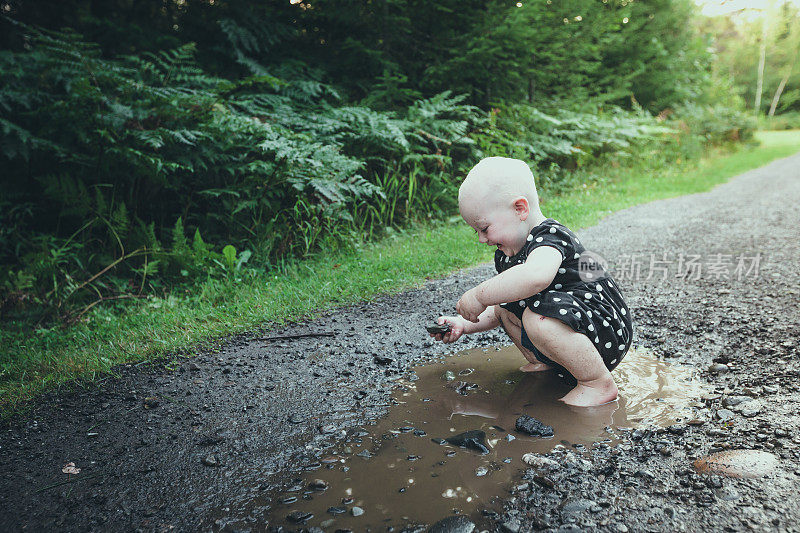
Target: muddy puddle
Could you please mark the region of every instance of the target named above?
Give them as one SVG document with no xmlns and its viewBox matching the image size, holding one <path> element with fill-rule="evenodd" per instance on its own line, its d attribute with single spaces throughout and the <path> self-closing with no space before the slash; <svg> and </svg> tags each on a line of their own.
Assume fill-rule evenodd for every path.
<svg viewBox="0 0 800 533">
<path fill-rule="evenodd" d="M 442 363 L 417 368 L 414 381 L 402 381 L 393 396 L 397 403 L 385 417 L 353 434 L 345 443 L 322 459 L 320 468 L 298 475 L 289 489 L 270 496 L 269 524 L 293 527 L 318 526 L 331 531 L 342 529 L 384 531 L 391 525 L 398 530 L 409 524 L 434 522 L 454 512 L 468 515 L 478 524 L 488 525 L 486 516 L 501 509 L 502 500 L 525 466 L 521 458 L 525 453 L 546 453 L 559 444 L 584 450 L 597 443 L 615 444 L 620 432 L 632 427 L 669 424 L 692 417 L 692 407 L 704 391 L 685 366 L 664 364 L 644 349 L 632 350 L 614 372 L 620 391 L 620 400 L 597 408 L 572 408 L 558 401 L 570 388 L 550 372 L 527 374 L 517 370 L 524 361 L 514 346 L 503 348 L 477 349 L 446 358 Z M 470 430 L 483 430 L 488 453 L 482 455 L 475 451 L 436 442 Z M 525 413 L 553 427 L 553 438 L 534 438 L 515 431 L 515 420 Z"/>
</svg>

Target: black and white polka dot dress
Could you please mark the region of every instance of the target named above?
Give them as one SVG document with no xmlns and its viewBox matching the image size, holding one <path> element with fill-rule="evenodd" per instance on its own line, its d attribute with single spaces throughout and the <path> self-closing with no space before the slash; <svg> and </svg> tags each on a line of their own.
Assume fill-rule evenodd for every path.
<svg viewBox="0 0 800 533">
<path fill-rule="evenodd" d="M 584 334 L 593 342 L 610 371 L 617 366 L 631 345 L 633 331 L 630 311 L 624 300 L 616 283 L 595 259 L 595 255 L 586 250 L 574 233 L 553 219 L 547 219 L 531 230 L 526 245 L 512 257 L 507 256 L 498 249 L 495 254 L 495 266 L 498 273 L 525 262 L 530 252 L 541 246 L 553 247 L 561 253 L 563 259 L 557 274 L 550 285 L 539 293 L 522 300 L 500 304 L 501 307 L 512 312 L 521 320 L 526 307 L 538 314 L 560 320 L 576 331 Z M 563 367 L 555 363 L 535 348 L 523 327 L 522 346 L 532 351 L 541 362 L 554 366 L 561 377 L 572 377 Z"/>
</svg>

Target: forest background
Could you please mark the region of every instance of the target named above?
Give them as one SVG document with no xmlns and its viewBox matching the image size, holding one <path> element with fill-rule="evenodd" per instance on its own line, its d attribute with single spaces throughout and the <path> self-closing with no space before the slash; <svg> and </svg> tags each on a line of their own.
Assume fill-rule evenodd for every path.
<svg viewBox="0 0 800 533">
<path fill-rule="evenodd" d="M 445 224 L 456 212 L 456 190 L 466 170 L 484 155 L 506 155 L 531 162 L 545 202 L 573 189 L 603 186 L 605 169 L 638 163 L 652 170 L 699 158 L 711 146 L 729 147 L 750 139 L 757 125 L 785 128 L 800 126 L 800 25 L 797 4 L 774 2 L 769 17 L 728 16 L 707 19 L 690 0 L 544 0 L 538 1 L 292 0 L 0 0 L 0 330 L 0 391 L 15 390 L 30 382 L 80 374 L 153 352 L 153 347 L 131 348 L 122 356 L 75 357 L 102 323 L 161 307 L 190 307 L 201 301 L 221 306 L 237 284 L 266 285 L 281 277 L 302 276 L 302 265 L 339 253 L 357 253 L 366 243 L 415 227 Z M 346 290 L 330 290 L 329 302 Z"/>
</svg>

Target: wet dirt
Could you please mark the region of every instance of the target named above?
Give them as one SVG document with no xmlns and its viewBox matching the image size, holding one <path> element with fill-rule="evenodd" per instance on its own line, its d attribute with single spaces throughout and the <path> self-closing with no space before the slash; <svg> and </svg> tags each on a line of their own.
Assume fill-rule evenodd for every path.
<svg viewBox="0 0 800 533">
<path fill-rule="evenodd" d="M 708 193 L 661 201 L 621 211 L 578 234 L 587 247 L 608 259 L 613 273 L 637 259 L 641 274 L 617 279 L 634 315 L 635 345 L 649 349 L 660 360 L 692 367 L 712 390 L 694 399 L 698 404 L 686 418 L 664 427 L 646 422 L 650 411 L 625 411 L 630 429 L 613 427 L 617 442 L 598 442 L 584 450 L 551 439 L 553 450 L 517 456 L 491 477 L 516 471 L 516 476 L 488 517 L 488 531 L 800 531 L 800 418 L 800 325 L 800 269 L 796 268 L 800 250 L 800 154 L 747 173 Z M 424 329 L 438 314 L 451 314 L 461 293 L 493 274 L 487 263 L 394 295 L 312 316 L 298 323 L 268 325 L 264 330 L 229 338 L 213 347 L 152 364 L 122 366 L 106 381 L 58 390 L 37 400 L 24 415 L 3 422 L 0 431 L 0 531 L 260 531 L 277 528 L 285 519 L 268 495 L 285 493 L 293 479 L 327 472 L 324 460 L 390 410 L 397 381 L 410 381 L 413 367 L 432 362 L 456 350 L 503 347 L 509 341 L 498 331 L 469 336 L 454 347 L 432 343 Z M 765 451 L 776 456 L 778 466 L 761 478 L 734 478 L 695 472 L 692 462 L 709 454 L 740 449 Z M 760 257 L 757 273 L 741 278 L 734 271 L 737 256 Z M 332 332 L 330 336 L 264 342 L 257 337 Z M 693 269 L 678 271 L 680 254 L 701 255 Z M 69 462 L 82 471 L 74 475 L 61 471 Z M 648 269 L 673 260 L 667 272 Z M 476 382 L 469 376 L 454 376 L 454 381 Z M 617 383 L 624 386 L 625 376 L 615 370 Z M 459 458 L 473 452 L 454 448 Z M 368 508 L 359 519 L 378 513 Z M 429 450 L 415 464 L 430 460 Z M 284 531 L 308 527 L 296 523 Z M 465 389 L 468 397 L 481 391 Z"/>
<path fill-rule="evenodd" d="M 488 349 L 477 348 L 446 358 L 440 363 L 417 367 L 411 381 L 402 380 L 393 396 L 395 405 L 373 426 L 365 426 L 324 459 L 324 467 L 288 482 L 295 491 L 274 494 L 264 499 L 274 503 L 269 522 L 291 526 L 298 516 L 305 517 L 304 523 L 327 528 L 378 529 L 392 526 L 400 528 L 419 522 L 432 523 L 456 510 L 484 528 L 492 525 L 489 517 L 502 511 L 502 499 L 519 475 L 525 453 L 547 453 L 559 444 L 587 451 L 596 443 L 616 444 L 620 439 L 618 428 L 665 426 L 693 418 L 697 401 L 707 390 L 693 375 L 693 370 L 678 363 L 667 364 L 645 349 L 631 350 L 616 371 L 620 385 L 620 399 L 596 408 L 573 408 L 558 400 L 572 388 L 552 372 L 524 373 L 517 370 L 525 361 L 514 346 Z M 517 417 L 529 415 L 553 428 L 554 437 L 537 439 L 514 430 Z M 488 454 L 454 446 L 442 440 L 467 432 L 484 432 Z M 351 510 L 354 505 L 365 512 L 354 517 Z"/>
</svg>

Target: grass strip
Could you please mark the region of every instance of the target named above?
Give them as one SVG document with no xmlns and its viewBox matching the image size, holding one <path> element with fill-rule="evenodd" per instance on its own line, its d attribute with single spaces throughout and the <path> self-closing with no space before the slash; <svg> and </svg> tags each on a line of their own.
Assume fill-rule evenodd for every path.
<svg viewBox="0 0 800 533">
<path fill-rule="evenodd" d="M 120 363 L 146 361 L 166 354 L 189 355 L 226 336 L 302 318 L 312 320 L 319 312 L 403 290 L 438 276 L 491 259 L 493 250 L 478 244 L 472 230 L 456 219 L 394 233 L 379 242 L 357 246 L 355 250 L 309 259 L 292 266 L 285 275 L 250 274 L 239 280 L 211 281 L 198 285 L 194 294 L 122 302 L 91 311 L 84 322 L 68 328 L 41 329 L 34 333 L 15 331 L 12 323 L 0 331 L 0 343 L 7 348 L 0 358 L 0 414 L 4 417 L 20 411 L 36 394 L 61 386 L 90 386 L 99 376 L 107 376 Z M 759 147 L 746 146 L 733 153 L 717 148 L 700 160 L 679 162 L 668 168 L 658 168 L 644 155 L 623 165 L 577 170 L 573 176 L 575 184 L 568 193 L 555 196 L 543 191 L 543 212 L 575 229 L 592 225 L 610 212 L 653 200 L 705 191 L 735 175 L 800 151 L 800 130 L 758 132 Z"/>
</svg>

